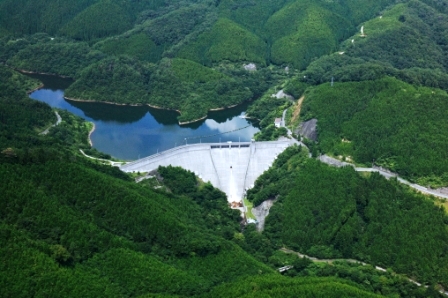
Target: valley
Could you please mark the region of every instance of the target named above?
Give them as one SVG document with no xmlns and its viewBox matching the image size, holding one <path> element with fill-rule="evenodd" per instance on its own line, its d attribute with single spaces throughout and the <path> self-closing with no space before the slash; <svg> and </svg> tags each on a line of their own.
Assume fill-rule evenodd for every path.
<svg viewBox="0 0 448 298">
<path fill-rule="evenodd" d="M 233 1 L 229 0 L 20 0 L 0 0 L 0 273 L 1 297 L 445 297 L 448 286 L 448 217 L 444 191 L 448 185 L 448 94 L 448 3 L 444 0 L 377 1 L 357 0 L 326 1 L 294 0 Z M 242 215 L 245 205 L 253 209 Z M 256 215 L 263 219 L 257 227 Z"/>
</svg>

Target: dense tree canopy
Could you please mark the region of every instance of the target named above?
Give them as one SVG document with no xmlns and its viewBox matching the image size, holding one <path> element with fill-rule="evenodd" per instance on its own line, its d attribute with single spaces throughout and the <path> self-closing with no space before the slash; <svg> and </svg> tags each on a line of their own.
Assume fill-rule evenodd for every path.
<svg viewBox="0 0 448 298">
<path fill-rule="evenodd" d="M 447 216 L 444 209 L 434 205 L 432 201 L 395 181 L 388 181 L 378 174 L 374 173 L 367 177 L 361 176 L 350 167 L 342 168 L 333 168 L 308 157 L 305 151 L 297 147 L 287 149 L 275 162 L 274 167 L 265 172 L 256 182 L 255 187 L 248 192 L 248 199 L 258 205 L 264 200 L 278 198 L 268 216 L 263 234 L 275 245 L 279 246 L 283 245 L 319 258 L 353 258 L 398 271 L 431 283 L 440 282 L 446 285 L 448 277 L 445 267 L 448 257 L 445 252 L 448 242 L 448 234 L 446 230 Z"/>
<path fill-rule="evenodd" d="M 86 138 L 91 125 L 62 110 L 62 123 L 52 128 L 57 116 L 47 105 L 26 98 L 25 93 L 41 84 L 12 70 L 16 69 L 73 77 L 75 81 L 65 94 L 77 100 L 109 102 L 119 104 L 146 104 L 180 111 L 179 123 L 206 117 L 208 111 L 253 100 L 247 115 L 261 120 L 260 140 L 274 139 L 287 132 L 273 127 L 272 123 L 293 101 L 271 96 L 281 89 L 297 98 L 305 95 L 300 120 L 318 119 L 318 144 L 307 140 L 314 157 L 319 151 L 369 165 L 373 161 L 423 185 L 448 186 L 447 140 L 448 40 L 448 9 L 443 0 L 392 1 L 346 0 L 342 1 L 272 0 L 247 1 L 215 0 L 47 0 L 0 0 L 0 225 L 0 287 L 5 297 L 90 297 L 382 297 L 440 297 L 439 289 L 448 286 L 447 255 L 448 241 L 446 212 L 435 199 L 422 196 L 393 180 L 388 181 L 376 174 L 360 174 L 349 168 L 332 168 L 309 158 L 306 149 L 293 146 L 277 157 L 273 167 L 263 174 L 246 196 L 255 206 L 268 199 L 276 200 L 261 234 L 253 225 L 242 226 L 239 212 L 229 208 L 225 194 L 181 168 L 160 167 L 153 178 L 138 183 L 117 169 L 81 157 L 78 149 L 91 150 Z M 301 258 L 283 247 L 320 258 L 357 259 L 372 265 L 363 265 L 333 259 L 329 264 Z M 294 266 L 282 276 L 274 270 L 285 265 Z M 249 71 L 242 66 L 254 62 L 257 68 Z M 409 282 L 409 278 L 425 283 L 428 288 Z M 385 272 L 375 269 L 375 264 L 389 269 Z M 49 134 L 39 134 L 49 127 Z"/>
<path fill-rule="evenodd" d="M 446 121 L 448 108 L 447 103 L 448 96 L 445 91 L 425 87 L 417 88 L 392 78 L 385 78 L 380 80 L 337 84 L 333 87 L 329 84 L 324 84 L 308 92 L 301 112 L 306 119 L 314 117 L 318 119 L 320 148 L 324 152 L 329 152 L 337 156 L 341 155 L 353 157 L 356 161 L 369 164 L 373 161 L 378 164 L 385 166 L 400 174 L 424 185 L 431 184 L 435 186 L 448 184 L 448 166 L 445 155 L 448 144 L 447 125 Z"/>
</svg>

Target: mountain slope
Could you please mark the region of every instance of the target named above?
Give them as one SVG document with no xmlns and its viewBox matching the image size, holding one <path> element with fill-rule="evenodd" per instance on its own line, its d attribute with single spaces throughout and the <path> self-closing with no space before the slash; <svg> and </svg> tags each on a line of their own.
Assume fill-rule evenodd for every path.
<svg viewBox="0 0 448 298">
<path fill-rule="evenodd" d="M 230 20 L 221 17 L 213 26 L 210 31 L 208 31 L 199 36 L 196 42 L 190 44 L 180 50 L 178 57 L 189 59 L 202 63 L 206 63 L 217 62 L 223 60 L 229 60 L 235 62 L 240 62 L 249 61 L 264 65 L 265 63 L 266 44 L 257 36 Z"/>
<path fill-rule="evenodd" d="M 307 81 L 314 84 L 326 82 L 333 76 L 336 81 L 355 81 L 376 79 L 386 75 L 392 75 L 410 83 L 415 84 L 441 88 L 446 90 L 448 88 L 446 70 L 448 65 L 447 50 L 447 15 L 427 5 L 422 1 L 412 1 L 405 3 L 399 4 L 385 11 L 382 16 L 366 22 L 363 26 L 366 37 L 361 37 L 358 33 L 342 44 L 341 50 L 344 54 L 335 54 L 320 58 L 311 64 L 303 74 L 307 77 Z"/>
</svg>

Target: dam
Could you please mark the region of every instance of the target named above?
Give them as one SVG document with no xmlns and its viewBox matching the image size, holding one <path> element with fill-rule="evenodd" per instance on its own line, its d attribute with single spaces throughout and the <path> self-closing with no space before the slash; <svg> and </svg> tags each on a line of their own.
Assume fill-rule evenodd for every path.
<svg viewBox="0 0 448 298">
<path fill-rule="evenodd" d="M 150 172 L 157 169 L 160 166 L 178 166 L 195 173 L 202 180 L 211 184 L 226 193 L 229 203 L 233 204 L 242 202 L 246 190 L 253 187 L 255 180 L 265 171 L 270 167 L 278 155 L 284 151 L 289 146 L 300 143 L 295 140 L 286 139 L 277 141 L 265 142 L 246 142 L 206 143 L 186 145 L 178 147 L 131 162 L 121 166 L 120 169 L 125 172 Z"/>
</svg>

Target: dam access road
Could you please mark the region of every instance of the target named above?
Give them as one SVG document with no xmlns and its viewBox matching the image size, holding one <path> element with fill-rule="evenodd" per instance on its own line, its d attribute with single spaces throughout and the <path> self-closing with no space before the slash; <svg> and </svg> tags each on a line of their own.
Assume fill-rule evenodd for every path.
<svg viewBox="0 0 448 298">
<path fill-rule="evenodd" d="M 284 151 L 289 146 L 300 143 L 295 140 L 285 140 L 266 142 L 243 142 L 209 143 L 195 144 L 178 147 L 131 162 L 121 166 L 120 169 L 125 172 L 150 172 L 157 169 L 160 166 L 179 166 L 193 172 L 204 181 L 208 181 L 214 186 L 225 192 L 230 203 L 236 202 L 237 203 L 242 202 L 243 197 L 246 190 L 252 187 L 256 179 L 265 171 L 270 167 L 278 155 Z"/>
</svg>

